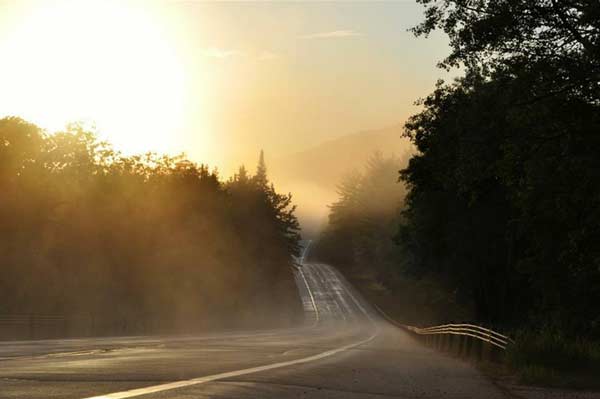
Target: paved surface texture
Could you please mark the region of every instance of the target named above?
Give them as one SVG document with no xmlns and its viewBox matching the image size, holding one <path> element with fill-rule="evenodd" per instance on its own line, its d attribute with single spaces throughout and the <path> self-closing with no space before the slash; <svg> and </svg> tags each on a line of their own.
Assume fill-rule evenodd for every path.
<svg viewBox="0 0 600 399">
<path fill-rule="evenodd" d="M 166 398 L 331 398 L 366 399 L 403 398 L 501 398 L 510 397 L 466 363 L 437 353 L 420 345 L 405 333 L 383 321 L 334 268 L 322 264 L 303 264 L 296 278 L 307 315 L 305 325 L 294 329 L 238 332 L 189 337 L 130 337 L 10 342 L 0 343 L 0 398 L 99 398 L 108 399 L 135 397 L 151 399 Z"/>
</svg>

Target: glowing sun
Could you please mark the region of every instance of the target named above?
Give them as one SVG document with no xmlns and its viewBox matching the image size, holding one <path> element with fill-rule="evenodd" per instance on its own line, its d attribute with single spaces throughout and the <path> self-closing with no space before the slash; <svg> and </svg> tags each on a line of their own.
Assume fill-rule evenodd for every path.
<svg viewBox="0 0 600 399">
<path fill-rule="evenodd" d="M 80 120 L 95 123 L 102 137 L 114 143 L 116 148 L 128 153 L 152 150 L 164 152 L 172 149 L 183 116 L 184 98 L 184 72 L 175 49 L 170 43 L 159 15 L 141 3 L 129 3 L 106 0 L 94 1 L 74 1 L 34 3 L 19 16 L 20 20 L 0 40 L 0 52 L 2 59 L 0 66 L 0 116 L 9 115 L 21 116 L 50 130 L 61 129 L 66 122 Z"/>
</svg>

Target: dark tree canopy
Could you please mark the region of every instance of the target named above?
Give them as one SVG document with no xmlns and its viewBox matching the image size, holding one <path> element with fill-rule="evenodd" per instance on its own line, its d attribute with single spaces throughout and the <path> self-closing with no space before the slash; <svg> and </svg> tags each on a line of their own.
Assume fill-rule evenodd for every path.
<svg viewBox="0 0 600 399">
<path fill-rule="evenodd" d="M 461 63 L 472 69 L 490 73 L 495 70 L 508 68 L 511 74 L 540 74 L 543 93 L 522 93 L 526 95 L 546 95 L 550 93 L 570 93 L 596 102 L 600 100 L 600 88 L 598 84 L 600 77 L 600 2 L 593 0 L 417 0 L 426 6 L 426 20 L 413 30 L 418 35 L 425 35 L 439 28 L 449 35 L 452 52 L 440 65 L 447 67 L 455 66 Z"/>
<path fill-rule="evenodd" d="M 451 84 L 440 83 L 435 91 L 422 101 L 423 111 L 410 119 L 406 125 L 406 134 L 420 150 L 400 174 L 410 190 L 398 241 L 408 254 L 406 268 L 417 273 L 437 272 L 445 274 L 463 296 L 475 300 L 480 321 L 515 326 L 530 322 L 539 327 L 546 325 L 574 334 L 600 335 L 600 319 L 596 309 L 600 297 L 600 121 L 600 5 L 597 1 L 511 0 L 489 1 L 438 1 L 420 0 L 427 8 L 425 21 L 414 30 L 416 34 L 425 34 L 441 28 L 450 36 L 452 52 L 442 65 L 448 67 L 461 63 L 466 66 L 465 76 Z"/>
</svg>

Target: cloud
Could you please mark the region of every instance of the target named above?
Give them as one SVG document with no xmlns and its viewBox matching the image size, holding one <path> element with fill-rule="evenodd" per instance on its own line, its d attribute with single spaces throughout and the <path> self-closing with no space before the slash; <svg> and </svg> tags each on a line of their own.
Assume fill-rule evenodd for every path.
<svg viewBox="0 0 600 399">
<path fill-rule="evenodd" d="M 203 50 L 202 54 L 207 57 L 216 58 L 222 59 L 227 58 L 234 56 L 241 55 L 242 53 L 240 50 L 223 49 L 212 47 L 210 47 Z"/>
<path fill-rule="evenodd" d="M 362 34 L 353 30 L 334 30 L 336 31 L 322 32 L 304 35 L 300 36 L 301 38 L 308 39 L 316 39 L 337 38 L 354 37 L 358 36 L 362 36 Z"/>
</svg>

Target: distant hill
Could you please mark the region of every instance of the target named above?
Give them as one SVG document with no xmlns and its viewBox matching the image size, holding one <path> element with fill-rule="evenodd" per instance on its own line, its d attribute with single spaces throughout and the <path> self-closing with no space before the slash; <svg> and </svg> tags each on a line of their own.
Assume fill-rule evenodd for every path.
<svg viewBox="0 0 600 399">
<path fill-rule="evenodd" d="M 322 143 L 307 150 L 291 154 L 287 156 L 273 159 L 269 161 L 269 174 L 280 191 L 293 193 L 305 235 L 312 235 L 326 222 L 327 206 L 336 199 L 336 188 L 343 176 L 355 170 L 361 171 L 369 157 L 378 150 L 386 156 L 396 155 L 404 158 L 413 151 L 413 147 L 407 139 L 401 137 L 402 131 L 401 124 L 382 129 L 365 131 L 339 137 Z"/>
</svg>

